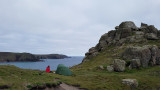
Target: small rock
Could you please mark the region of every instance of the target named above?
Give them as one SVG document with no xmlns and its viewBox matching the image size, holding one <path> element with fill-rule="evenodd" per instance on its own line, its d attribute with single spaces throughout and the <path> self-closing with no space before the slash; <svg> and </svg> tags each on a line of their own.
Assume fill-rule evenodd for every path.
<svg viewBox="0 0 160 90">
<path fill-rule="evenodd" d="M 103 70 L 105 68 L 101 65 L 100 64 L 99 69 Z"/>
<path fill-rule="evenodd" d="M 123 72 L 125 70 L 125 66 L 126 62 L 123 60 L 117 59 L 116 58 L 113 62 L 114 71 L 121 72 Z"/>
<path fill-rule="evenodd" d="M 109 65 L 111 66 L 107 66 L 107 70 L 110 72 L 113 72 L 114 70 L 113 65 Z"/>
<path fill-rule="evenodd" d="M 131 87 L 132 88 L 137 88 L 138 86 L 138 81 L 135 79 L 122 79 L 122 83 L 127 85 Z"/>
</svg>

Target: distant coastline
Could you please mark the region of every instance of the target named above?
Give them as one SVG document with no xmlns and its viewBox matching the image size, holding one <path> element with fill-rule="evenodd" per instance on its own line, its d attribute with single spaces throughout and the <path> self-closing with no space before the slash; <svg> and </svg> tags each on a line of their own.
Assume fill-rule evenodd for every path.
<svg viewBox="0 0 160 90">
<path fill-rule="evenodd" d="M 58 59 L 71 58 L 67 56 L 62 54 L 34 54 L 35 57 L 39 59 Z"/>
<path fill-rule="evenodd" d="M 39 59 L 59 59 L 70 58 L 68 56 L 60 54 L 37 54 L 25 53 L 21 53 L 7 52 L 0 52 L 0 62 L 32 62 L 43 61 Z"/>
</svg>

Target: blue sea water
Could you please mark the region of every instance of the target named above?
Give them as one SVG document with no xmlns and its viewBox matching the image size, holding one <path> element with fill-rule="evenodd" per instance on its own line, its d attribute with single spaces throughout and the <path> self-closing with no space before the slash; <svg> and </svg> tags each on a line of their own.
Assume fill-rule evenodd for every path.
<svg viewBox="0 0 160 90">
<path fill-rule="evenodd" d="M 50 69 L 52 70 L 56 70 L 59 63 L 60 64 L 64 64 L 64 65 L 69 67 L 80 64 L 82 62 L 83 56 L 73 56 L 75 57 L 60 59 L 41 59 L 45 61 L 40 62 L 14 62 L 0 63 L 0 65 L 14 65 L 20 68 L 25 69 L 34 69 L 43 70 L 44 71 L 48 65 L 50 65 Z"/>
</svg>

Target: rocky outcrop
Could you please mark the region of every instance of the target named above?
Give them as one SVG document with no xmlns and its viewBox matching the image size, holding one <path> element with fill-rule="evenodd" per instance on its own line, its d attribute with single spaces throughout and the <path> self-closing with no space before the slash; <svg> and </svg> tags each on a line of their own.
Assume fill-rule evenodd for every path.
<svg viewBox="0 0 160 90">
<path fill-rule="evenodd" d="M 106 47 L 111 46 L 120 46 L 126 43 L 134 43 L 147 42 L 149 40 L 156 40 L 160 39 L 160 31 L 152 25 L 148 25 L 143 23 L 142 22 L 140 27 L 138 27 L 131 21 L 125 21 L 127 22 L 122 22 L 120 25 L 115 27 L 115 30 L 112 30 L 107 33 L 106 33 L 103 35 L 101 37 L 98 44 L 94 47 L 90 48 L 88 52 L 85 55 L 85 57 L 82 62 L 84 62 L 88 61 L 92 58 L 98 55 L 100 51 L 103 51 Z M 143 57 L 148 59 L 146 60 L 150 60 L 147 58 L 151 58 L 148 56 L 147 57 L 149 50 L 144 48 L 144 51 L 147 55 L 143 54 L 146 57 Z M 147 64 L 142 65 L 145 66 L 147 66 Z M 135 57 L 134 59 L 136 59 Z"/>
<path fill-rule="evenodd" d="M 29 53 L 18 53 L 4 52 L 0 52 L 0 62 L 15 62 L 19 61 L 17 62 L 22 61 L 41 61 L 38 59 L 33 55 Z"/>
<path fill-rule="evenodd" d="M 134 47 L 136 46 L 131 46 L 127 48 L 126 49 L 122 54 L 122 58 L 125 60 L 131 60 L 131 67 L 133 68 L 137 68 L 141 66 L 142 64 L 142 67 L 148 67 L 149 65 L 153 66 L 155 65 L 159 65 L 160 57 L 160 50 L 157 46 L 153 45 L 147 45 L 140 47 L 141 46 Z"/>
<path fill-rule="evenodd" d="M 36 58 L 39 59 L 59 59 L 70 58 L 68 56 L 60 54 L 43 54 L 39 55 L 35 55 Z"/>
<path fill-rule="evenodd" d="M 126 62 L 124 60 L 116 59 L 113 61 L 113 65 L 114 71 L 121 72 L 123 72 L 125 70 Z"/>
</svg>

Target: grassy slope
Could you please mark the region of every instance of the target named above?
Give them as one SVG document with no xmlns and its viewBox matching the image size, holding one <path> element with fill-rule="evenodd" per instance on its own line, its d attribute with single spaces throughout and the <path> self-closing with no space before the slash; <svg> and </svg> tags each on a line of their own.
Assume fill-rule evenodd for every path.
<svg viewBox="0 0 160 90">
<path fill-rule="evenodd" d="M 42 83 L 57 83 L 55 82 L 54 82 L 54 78 L 60 78 L 62 82 L 64 82 L 68 84 L 79 86 L 83 88 L 86 88 L 90 90 L 107 90 L 105 89 L 112 90 L 128 90 L 131 88 L 121 83 L 122 78 L 132 78 L 137 79 L 139 83 L 139 87 L 137 89 L 141 90 L 148 89 L 148 90 L 160 88 L 160 66 L 151 67 L 147 68 L 141 68 L 138 70 L 132 69 L 134 70 L 127 70 L 124 72 L 109 72 L 106 70 L 102 70 L 98 69 L 98 66 L 101 65 L 106 66 L 112 63 L 113 58 L 118 58 L 120 52 L 122 52 L 126 46 L 131 45 L 141 45 L 139 46 L 150 44 L 154 45 L 158 45 L 160 48 L 160 41 L 150 41 L 147 43 L 140 43 L 142 44 L 136 43 L 130 44 L 126 44 L 121 47 L 106 47 L 106 50 L 100 53 L 100 54 L 89 61 L 85 63 L 76 66 L 71 69 L 73 71 L 74 75 L 70 76 L 65 76 L 53 74 L 48 74 L 44 72 L 32 70 L 28 70 L 20 69 L 16 67 L 12 66 L 0 66 L 0 85 L 4 85 L 9 84 L 7 85 L 12 85 L 12 89 L 21 90 L 19 89 L 24 89 L 27 84 Z"/>
<path fill-rule="evenodd" d="M 114 90 L 127 90 L 131 88 L 127 86 L 122 84 L 121 81 L 122 79 L 126 78 L 130 78 L 137 79 L 139 83 L 139 87 L 137 89 L 143 90 L 146 89 L 150 90 L 153 89 L 160 89 L 160 66 L 151 67 L 145 68 L 141 68 L 138 70 L 135 69 L 131 70 L 127 70 L 124 72 L 109 72 L 106 70 L 102 70 L 98 69 L 99 64 L 100 65 L 102 65 L 105 67 L 110 64 L 111 64 L 114 58 L 119 58 L 119 53 L 122 52 L 123 52 L 124 48 L 129 45 L 137 45 L 141 46 L 146 45 L 156 45 L 160 47 L 159 39 L 158 41 L 151 41 L 143 43 L 138 43 L 126 44 L 120 47 L 106 47 L 106 50 L 100 53 L 100 54 L 89 61 L 85 63 L 78 65 L 72 68 L 72 72 L 73 71 L 75 75 L 72 77 L 61 77 L 66 83 L 74 85 L 79 85 L 84 88 L 88 88 L 90 90 L 107 90 L 105 89 Z"/>
<path fill-rule="evenodd" d="M 30 85 L 36 85 L 50 83 L 56 84 L 60 81 L 54 81 L 54 77 L 55 78 L 53 74 L 47 73 L 37 70 L 33 70 L 21 69 L 17 67 L 10 65 L 0 65 L 0 86 L 7 85 L 12 87 L 9 89 L 18 90 L 23 90 L 27 89 L 27 86 Z"/>
</svg>

